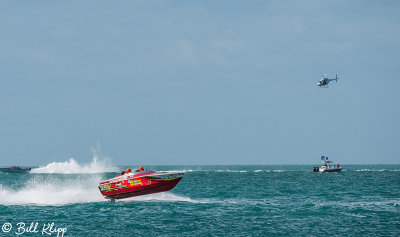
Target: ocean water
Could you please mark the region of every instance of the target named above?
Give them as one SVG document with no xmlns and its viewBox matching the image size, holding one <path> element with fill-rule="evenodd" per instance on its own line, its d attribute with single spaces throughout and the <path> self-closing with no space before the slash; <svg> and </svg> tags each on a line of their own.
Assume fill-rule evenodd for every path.
<svg viewBox="0 0 400 237">
<path fill-rule="evenodd" d="M 164 171 L 169 170 L 186 170 L 185 177 L 172 191 L 110 202 L 105 200 L 97 189 L 97 185 L 100 181 L 116 176 L 116 172 L 128 167 L 106 167 L 98 164 L 90 164 L 97 167 L 84 167 L 71 160 L 64 163 L 53 163 L 35 170 L 29 174 L 10 174 L 0 173 L 0 226 L 0 236 L 187 236 L 322 236 L 326 235 L 341 236 L 400 236 L 400 165 L 343 165 L 344 170 L 339 174 L 317 173 L 311 172 L 313 165 L 266 165 L 244 166 L 149 166 L 145 168 Z"/>
</svg>

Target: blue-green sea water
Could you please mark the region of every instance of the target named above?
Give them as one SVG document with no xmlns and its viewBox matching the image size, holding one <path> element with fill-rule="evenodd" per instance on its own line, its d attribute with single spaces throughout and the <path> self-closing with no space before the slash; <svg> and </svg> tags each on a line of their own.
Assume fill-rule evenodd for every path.
<svg viewBox="0 0 400 237">
<path fill-rule="evenodd" d="M 175 188 L 168 192 L 120 200 L 114 203 L 105 200 L 96 187 L 100 181 L 116 176 L 117 172 L 85 173 L 54 173 L 8 174 L 0 173 L 0 223 L 2 227 L 1 236 L 38 236 L 50 236 L 47 232 L 42 233 L 43 226 L 54 222 L 54 228 L 66 228 L 63 236 L 302 236 L 400 236 L 400 165 L 343 165 L 344 169 L 341 173 L 335 174 L 311 172 L 313 165 L 291 165 L 259 166 L 150 166 L 146 168 L 164 171 L 169 170 L 186 170 L 185 176 Z M 37 232 L 27 233 L 26 231 L 31 223 L 38 223 Z M 25 223 L 25 233 L 21 227 L 18 223 Z M 51 236 L 58 236 L 56 232 L 51 232 Z M 118 167 L 122 170 L 127 167 Z"/>
</svg>

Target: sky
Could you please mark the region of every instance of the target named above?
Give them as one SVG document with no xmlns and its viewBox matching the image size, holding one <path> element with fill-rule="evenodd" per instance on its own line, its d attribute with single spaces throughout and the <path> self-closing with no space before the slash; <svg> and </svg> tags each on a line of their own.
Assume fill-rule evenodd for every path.
<svg viewBox="0 0 400 237">
<path fill-rule="evenodd" d="M 65 161 L 72 157 L 82 163 L 91 162 L 93 147 L 100 147 L 102 156 L 111 159 L 114 164 L 176 165 L 271 164 L 311 164 L 320 162 L 320 156 L 327 155 L 330 159 L 349 164 L 373 164 L 400 163 L 400 95 L 399 90 L 400 59 L 400 1 L 392 1 L 129 1 L 0 1 L 0 165 L 44 165 L 54 161 Z M 316 84 L 324 73 L 333 78 L 338 73 L 339 81 L 329 83 L 329 88 L 318 88 Z"/>
</svg>

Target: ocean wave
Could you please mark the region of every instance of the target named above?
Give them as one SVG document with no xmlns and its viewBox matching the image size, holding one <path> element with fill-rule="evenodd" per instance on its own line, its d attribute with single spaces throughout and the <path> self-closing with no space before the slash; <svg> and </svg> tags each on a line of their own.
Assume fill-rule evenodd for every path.
<svg viewBox="0 0 400 237">
<path fill-rule="evenodd" d="M 255 173 L 264 172 L 268 173 L 273 172 L 287 172 L 284 170 L 253 170 L 255 171 L 251 170 L 220 170 L 212 171 L 214 170 L 211 170 L 207 171 L 204 172 L 221 172 L 238 173 L 255 172 Z"/>
<path fill-rule="evenodd" d="M 374 169 L 359 169 L 355 171 L 358 172 L 382 172 L 387 171 L 389 170 L 383 169 L 378 169 L 380 170 Z"/>
<path fill-rule="evenodd" d="M 368 210 L 379 211 L 385 210 L 386 211 L 395 212 L 399 212 L 400 202 L 397 198 L 392 200 L 376 201 L 369 201 L 347 202 L 335 201 L 325 202 L 321 202 L 315 203 L 313 204 L 317 207 L 339 207 L 337 206 L 343 207 L 347 209 L 352 209 L 359 208 Z"/>
<path fill-rule="evenodd" d="M 200 203 L 208 203 L 213 202 L 209 199 L 192 199 L 188 197 L 184 196 L 181 196 L 173 193 L 167 192 L 163 192 L 161 193 L 157 193 L 146 195 L 128 198 L 116 202 L 179 202 Z"/>
<path fill-rule="evenodd" d="M 218 170 L 215 172 L 226 172 L 241 173 L 245 173 L 249 171 L 244 170 Z"/>
<path fill-rule="evenodd" d="M 285 170 L 256 170 L 254 171 L 255 173 L 262 172 L 268 172 L 266 173 L 275 172 L 279 172 L 277 173 L 281 172 L 285 172 Z"/>
<path fill-rule="evenodd" d="M 183 172 L 184 173 L 193 172 L 193 170 L 161 170 L 157 172 Z"/>
</svg>

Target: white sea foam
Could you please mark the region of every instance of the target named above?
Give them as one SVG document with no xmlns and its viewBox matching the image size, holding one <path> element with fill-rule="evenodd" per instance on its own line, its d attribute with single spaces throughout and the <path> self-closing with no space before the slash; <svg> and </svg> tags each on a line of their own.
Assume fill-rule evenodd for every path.
<svg viewBox="0 0 400 237">
<path fill-rule="evenodd" d="M 358 218 L 365 218 L 368 216 L 358 214 L 348 213 L 342 213 L 345 215 Z"/>
<path fill-rule="evenodd" d="M 359 169 L 355 171 L 360 172 L 382 172 L 387 170 L 384 169 L 378 169 L 380 170 L 374 169 Z"/>
<path fill-rule="evenodd" d="M 244 173 L 248 171 L 242 170 L 241 171 L 235 170 L 218 170 L 215 172 L 225 172 L 240 173 Z"/>
<path fill-rule="evenodd" d="M 195 200 L 188 197 L 177 195 L 170 192 L 161 192 L 163 193 L 158 193 L 140 196 L 124 199 L 120 201 L 123 202 L 155 202 L 153 201 L 160 202 L 181 202 L 200 203 L 208 203 L 211 201 L 207 199 L 205 199 Z"/>
<path fill-rule="evenodd" d="M 102 178 L 96 175 L 97 176 L 83 177 L 75 177 L 75 179 L 63 179 L 52 177 L 37 177 L 32 179 L 25 183 L 25 185 L 19 189 L 15 190 L 8 187 L 0 187 L 0 204 L 7 205 L 63 205 L 77 203 L 83 203 L 104 201 L 104 199 L 97 188 L 98 183 L 100 182 Z"/>
<path fill-rule="evenodd" d="M 393 200 L 373 201 L 364 201 L 352 202 L 332 201 L 328 201 L 315 203 L 315 207 L 333 206 L 337 207 L 340 206 L 351 209 L 356 208 L 360 208 L 368 210 L 381 211 L 386 210 L 384 211 L 398 212 L 397 208 L 398 202 L 399 204 L 399 199 L 391 199 Z"/>
<path fill-rule="evenodd" d="M 161 170 L 157 172 L 170 172 L 181 173 L 194 172 L 191 170 L 165 170 L 161 171 Z"/>
<path fill-rule="evenodd" d="M 93 150 L 93 156 L 92 161 L 88 164 L 79 164 L 75 159 L 71 158 L 67 161 L 61 162 L 51 162 L 45 166 L 41 166 L 37 168 L 32 169 L 31 173 L 52 173 L 67 174 L 90 173 L 118 172 L 119 170 L 118 168 L 113 166 L 110 161 L 106 158 L 99 160 L 97 153 Z"/>
</svg>

